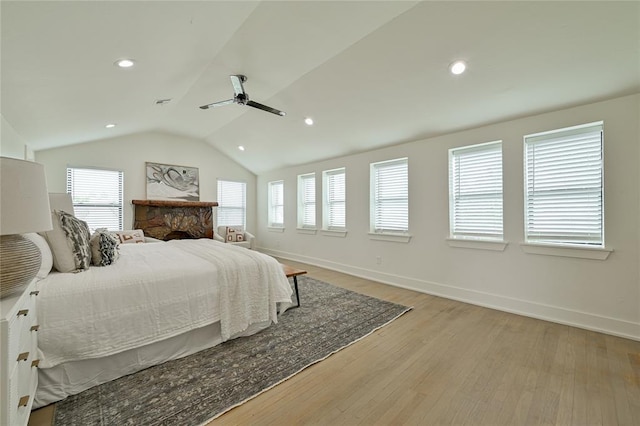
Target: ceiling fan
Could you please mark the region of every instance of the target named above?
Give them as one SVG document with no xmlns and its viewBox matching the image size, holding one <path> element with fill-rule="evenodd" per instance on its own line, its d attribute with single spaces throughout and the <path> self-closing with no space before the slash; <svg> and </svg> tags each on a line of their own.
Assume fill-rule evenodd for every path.
<svg viewBox="0 0 640 426">
<path fill-rule="evenodd" d="M 230 77 L 235 93 L 234 98 L 205 105 L 199 107 L 202 109 L 206 109 L 213 108 L 235 103 L 241 105 L 245 105 L 281 116 L 286 116 L 285 112 L 250 100 L 248 93 L 244 92 L 243 83 L 247 81 L 247 77 L 244 75 L 231 75 Z"/>
</svg>

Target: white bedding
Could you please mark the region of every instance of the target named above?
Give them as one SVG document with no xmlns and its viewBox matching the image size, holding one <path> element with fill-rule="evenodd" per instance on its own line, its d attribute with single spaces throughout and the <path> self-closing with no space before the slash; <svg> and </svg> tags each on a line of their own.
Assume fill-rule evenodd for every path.
<svg viewBox="0 0 640 426">
<path fill-rule="evenodd" d="M 215 265 L 217 270 L 217 283 L 219 290 L 221 331 L 223 340 L 228 340 L 232 335 L 242 332 L 251 324 L 271 320 L 277 323 L 277 302 L 291 302 L 291 287 L 278 262 L 274 259 L 252 250 L 207 239 L 199 240 L 173 240 L 168 243 L 177 246 L 187 252 Z"/>
<path fill-rule="evenodd" d="M 121 256 L 114 265 L 103 267 L 91 267 L 88 271 L 75 274 L 52 273 L 38 284 L 40 292 L 38 303 L 40 368 L 48 368 L 65 362 L 102 357 L 163 340 L 220 320 L 224 340 L 245 329 L 252 323 L 269 319 L 277 323 L 276 302 L 290 302 L 291 288 L 276 260 L 266 255 L 211 240 L 183 240 L 166 243 L 121 245 Z"/>
</svg>

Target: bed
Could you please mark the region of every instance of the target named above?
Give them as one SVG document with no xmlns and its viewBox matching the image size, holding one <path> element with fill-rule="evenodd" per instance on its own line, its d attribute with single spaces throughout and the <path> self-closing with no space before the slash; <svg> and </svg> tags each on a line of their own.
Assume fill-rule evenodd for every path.
<svg viewBox="0 0 640 426">
<path fill-rule="evenodd" d="M 160 363 L 186 356 L 237 337 L 251 335 L 278 321 L 278 314 L 291 305 L 292 289 L 278 262 L 274 259 L 258 252 L 208 239 L 199 239 L 137 244 L 123 244 L 119 246 L 119 258 L 110 266 L 92 266 L 83 272 L 71 273 L 50 272 L 37 283 L 38 290 L 37 307 L 40 328 L 38 332 L 39 382 L 33 408 L 39 408 L 97 385 Z"/>
</svg>

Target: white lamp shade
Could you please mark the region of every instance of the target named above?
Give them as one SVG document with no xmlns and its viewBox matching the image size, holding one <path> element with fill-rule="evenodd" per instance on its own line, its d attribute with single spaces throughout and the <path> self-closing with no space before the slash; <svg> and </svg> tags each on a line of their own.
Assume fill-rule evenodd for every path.
<svg viewBox="0 0 640 426">
<path fill-rule="evenodd" d="M 52 229 L 51 215 L 45 174 L 43 165 L 38 163 L 0 156 L 0 235 L 8 235 L 44 231 Z"/>
</svg>

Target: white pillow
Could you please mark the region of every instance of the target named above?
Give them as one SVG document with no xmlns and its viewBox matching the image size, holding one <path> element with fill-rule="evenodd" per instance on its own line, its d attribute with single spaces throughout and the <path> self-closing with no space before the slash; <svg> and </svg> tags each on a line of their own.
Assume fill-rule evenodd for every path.
<svg viewBox="0 0 640 426">
<path fill-rule="evenodd" d="M 45 238 L 40 235 L 36 233 L 28 233 L 23 235 L 24 237 L 30 240 L 37 246 L 41 253 L 42 262 L 39 270 L 36 275 L 37 278 L 42 279 L 46 277 L 50 272 L 52 268 L 53 264 L 53 256 L 50 248 Z"/>
<path fill-rule="evenodd" d="M 69 246 L 66 235 L 60 224 L 59 216 L 55 211 L 51 213 L 52 219 L 53 229 L 40 234 L 46 239 L 53 256 L 53 265 L 58 272 L 71 272 L 76 270 L 76 266 L 74 258 L 74 254 L 72 248 Z"/>
<path fill-rule="evenodd" d="M 226 228 L 226 242 L 240 242 L 244 241 L 244 230 L 242 226 L 232 226 Z"/>
<path fill-rule="evenodd" d="M 137 230 L 114 231 L 110 232 L 115 235 L 119 240 L 121 244 L 145 243 L 145 238 L 144 233 L 142 229 L 135 229 Z"/>
</svg>

